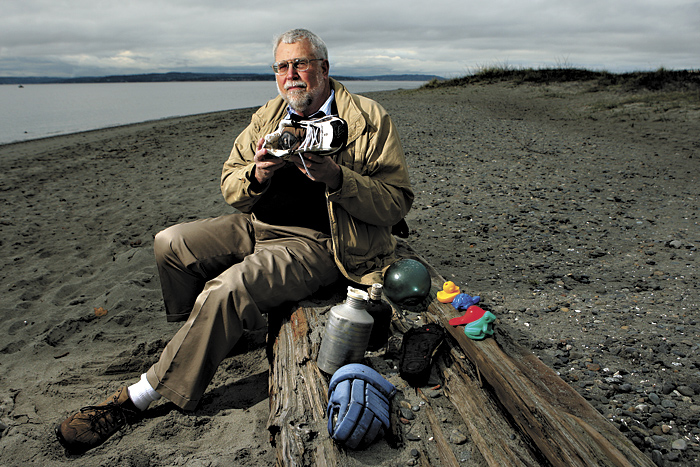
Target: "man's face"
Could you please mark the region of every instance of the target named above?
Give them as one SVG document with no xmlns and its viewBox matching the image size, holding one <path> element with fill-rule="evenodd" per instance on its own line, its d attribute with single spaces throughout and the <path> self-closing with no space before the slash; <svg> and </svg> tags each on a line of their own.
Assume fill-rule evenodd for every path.
<svg viewBox="0 0 700 467">
<path fill-rule="evenodd" d="M 298 71 L 290 64 L 286 74 L 276 76 L 277 85 L 280 96 L 289 104 L 292 109 L 304 116 L 308 116 L 319 110 L 330 94 L 328 61 L 310 61 L 307 71 Z M 312 59 L 317 58 L 312 53 L 310 44 L 306 39 L 291 44 L 279 43 L 274 62 L 278 62 L 300 58 Z"/>
</svg>

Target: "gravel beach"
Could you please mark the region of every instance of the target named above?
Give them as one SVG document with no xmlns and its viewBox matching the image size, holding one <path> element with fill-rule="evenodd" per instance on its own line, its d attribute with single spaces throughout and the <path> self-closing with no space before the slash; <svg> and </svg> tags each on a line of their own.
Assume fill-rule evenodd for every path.
<svg viewBox="0 0 700 467">
<path fill-rule="evenodd" d="M 700 241 L 700 103 L 696 92 L 628 92 L 586 81 L 532 85 L 507 82 L 368 94 L 387 108 L 399 128 L 417 198 L 407 220 L 412 232 L 407 242 L 446 278 L 480 300 L 515 336 L 659 465 L 698 465 L 700 454 L 700 284 L 696 254 Z M 0 312 L 0 465 L 159 466 L 274 465 L 275 455 L 266 429 L 268 368 L 264 347 L 245 348 L 223 362 L 204 402 L 194 414 L 182 413 L 166 402 L 155 406 L 146 418 L 86 455 L 66 457 L 53 436 L 54 425 L 79 407 L 100 402 L 121 385 L 134 382 L 154 361 L 179 324 L 166 322 L 152 249 L 153 235 L 170 224 L 232 212 L 221 197 L 218 179 L 235 137 L 249 122 L 252 108 L 164 120 L 0 146 L 0 249 L 2 298 Z M 410 465 L 411 459 L 400 456 L 382 461 L 357 455 L 357 465 Z"/>
</svg>

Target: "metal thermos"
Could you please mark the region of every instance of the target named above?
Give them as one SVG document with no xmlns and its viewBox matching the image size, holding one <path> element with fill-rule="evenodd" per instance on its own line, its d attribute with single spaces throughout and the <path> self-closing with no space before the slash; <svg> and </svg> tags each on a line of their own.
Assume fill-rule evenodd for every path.
<svg viewBox="0 0 700 467">
<path fill-rule="evenodd" d="M 366 292 L 349 286 L 346 301 L 331 308 L 319 352 L 317 362 L 318 367 L 324 372 L 331 375 L 341 367 L 349 363 L 359 363 L 363 358 L 371 333 L 374 320 L 366 310 L 366 304 L 368 297 Z"/>
<path fill-rule="evenodd" d="M 369 299 L 367 303 L 367 311 L 372 317 L 374 321 L 367 350 L 372 351 L 378 350 L 384 346 L 388 340 L 391 321 L 393 312 L 390 305 L 386 301 L 382 300 L 382 296 L 383 288 L 382 284 L 374 283 L 369 291 Z"/>
</svg>

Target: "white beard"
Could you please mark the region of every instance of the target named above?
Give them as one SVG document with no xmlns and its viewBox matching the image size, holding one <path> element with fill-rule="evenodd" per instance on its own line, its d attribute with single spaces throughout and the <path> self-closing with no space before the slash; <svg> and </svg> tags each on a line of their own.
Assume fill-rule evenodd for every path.
<svg viewBox="0 0 700 467">
<path fill-rule="evenodd" d="M 309 92 L 305 90 L 294 91 L 282 96 L 283 98 L 293 110 L 299 113 L 306 111 L 313 101 L 314 96 Z"/>
<path fill-rule="evenodd" d="M 286 84 L 286 88 L 297 86 L 303 86 L 303 89 L 285 93 L 284 94 L 278 85 L 278 91 L 280 95 L 294 111 L 301 114 L 305 112 L 313 102 L 315 98 L 319 96 L 323 92 L 323 88 L 319 87 L 314 91 L 308 91 L 305 83 L 298 81 L 294 81 Z M 319 82 L 321 82 L 320 75 L 319 78 Z"/>
</svg>

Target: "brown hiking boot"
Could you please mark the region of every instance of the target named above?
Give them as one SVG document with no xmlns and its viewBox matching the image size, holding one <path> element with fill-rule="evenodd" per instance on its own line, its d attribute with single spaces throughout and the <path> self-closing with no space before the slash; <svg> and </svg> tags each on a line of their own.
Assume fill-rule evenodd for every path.
<svg viewBox="0 0 700 467">
<path fill-rule="evenodd" d="M 61 445 L 71 454 L 81 454 L 101 444 L 131 420 L 136 418 L 140 411 L 134 405 L 128 395 L 127 387 L 123 387 L 100 405 L 84 407 L 77 413 L 69 417 L 55 428 L 56 435 Z"/>
</svg>

